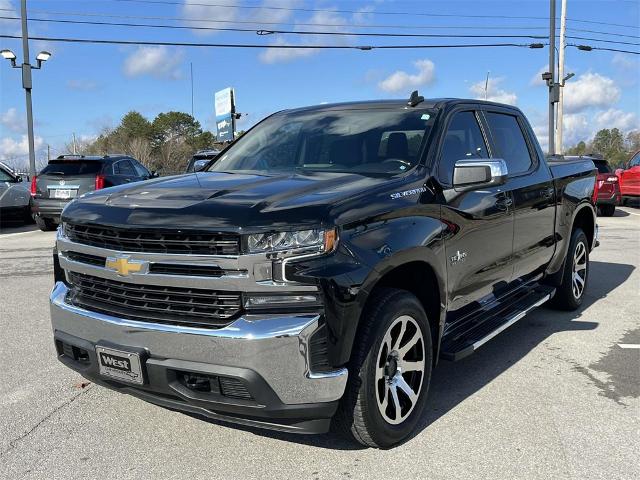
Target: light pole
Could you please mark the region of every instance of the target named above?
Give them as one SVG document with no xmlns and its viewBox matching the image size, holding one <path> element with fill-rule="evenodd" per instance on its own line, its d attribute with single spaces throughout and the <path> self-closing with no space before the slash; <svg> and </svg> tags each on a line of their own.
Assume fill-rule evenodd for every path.
<svg viewBox="0 0 640 480">
<path fill-rule="evenodd" d="M 0 51 L 1 56 L 11 62 L 12 68 L 20 68 L 22 71 L 22 85 L 25 90 L 29 155 L 29 170 L 30 178 L 34 177 L 36 173 L 35 162 L 35 154 L 33 124 L 32 101 L 31 95 L 32 85 L 32 69 L 40 69 L 43 63 L 51 57 L 51 53 L 42 50 L 36 57 L 37 62 L 37 66 L 32 66 L 29 62 L 29 52 L 27 22 L 26 7 L 26 0 L 21 0 L 22 39 L 23 45 L 23 62 L 20 66 L 16 64 L 16 56 L 11 50 L 5 49 Z"/>
</svg>

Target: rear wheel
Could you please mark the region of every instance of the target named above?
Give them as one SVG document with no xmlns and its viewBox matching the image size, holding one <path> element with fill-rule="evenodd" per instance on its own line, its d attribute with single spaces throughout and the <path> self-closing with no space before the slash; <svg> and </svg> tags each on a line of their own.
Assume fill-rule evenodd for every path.
<svg viewBox="0 0 640 480">
<path fill-rule="evenodd" d="M 39 216 L 36 216 L 35 219 L 36 223 L 40 230 L 45 231 L 51 231 L 56 230 L 57 226 L 51 219 L 43 218 Z"/>
<path fill-rule="evenodd" d="M 364 445 L 379 448 L 387 448 L 403 441 L 411 434 L 422 415 L 425 406 L 432 365 L 432 346 L 429 322 L 422 306 L 415 296 L 403 290 L 384 289 L 375 294 L 364 314 L 349 367 L 349 381 L 334 423 L 340 430 Z"/>
<path fill-rule="evenodd" d="M 588 280 L 589 266 L 589 246 L 587 238 L 582 229 L 577 228 L 572 235 L 563 273 L 562 282 L 558 288 L 551 304 L 557 308 L 564 310 L 574 310 L 580 307 L 582 303 Z"/>
<path fill-rule="evenodd" d="M 615 212 L 615 205 L 603 205 L 599 207 L 599 208 L 601 215 L 607 217 L 613 216 Z"/>
<path fill-rule="evenodd" d="M 29 204 L 24 208 L 23 217 L 23 222 L 28 225 L 34 223 L 34 218 L 32 212 L 32 206 L 30 201 Z"/>
</svg>

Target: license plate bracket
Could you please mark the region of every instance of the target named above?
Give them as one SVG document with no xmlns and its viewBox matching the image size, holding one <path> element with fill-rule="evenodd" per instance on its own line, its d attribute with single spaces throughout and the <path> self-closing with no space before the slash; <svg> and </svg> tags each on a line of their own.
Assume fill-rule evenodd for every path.
<svg viewBox="0 0 640 480">
<path fill-rule="evenodd" d="M 139 353 L 100 346 L 98 345 L 96 349 L 99 371 L 100 375 L 119 381 L 140 385 L 144 383 L 141 357 Z"/>
</svg>

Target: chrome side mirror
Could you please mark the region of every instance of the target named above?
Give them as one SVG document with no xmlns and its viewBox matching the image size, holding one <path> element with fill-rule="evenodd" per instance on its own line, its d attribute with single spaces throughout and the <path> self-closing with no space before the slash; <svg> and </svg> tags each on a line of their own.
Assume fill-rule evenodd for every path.
<svg viewBox="0 0 640 480">
<path fill-rule="evenodd" d="M 501 159 L 464 159 L 456 162 L 454 167 L 453 184 L 456 191 L 462 191 L 475 190 L 504 184 L 507 180 L 508 172 L 507 166 L 505 161 Z"/>
</svg>

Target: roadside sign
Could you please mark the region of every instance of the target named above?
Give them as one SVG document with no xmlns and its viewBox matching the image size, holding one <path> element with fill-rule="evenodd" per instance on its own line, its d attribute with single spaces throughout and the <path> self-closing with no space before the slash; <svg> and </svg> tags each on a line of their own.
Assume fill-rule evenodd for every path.
<svg viewBox="0 0 640 480">
<path fill-rule="evenodd" d="M 230 141 L 234 140 L 235 124 L 233 114 L 235 110 L 234 101 L 234 93 L 232 88 L 226 88 L 215 93 L 214 98 L 217 133 L 217 139 L 219 142 Z"/>
</svg>

